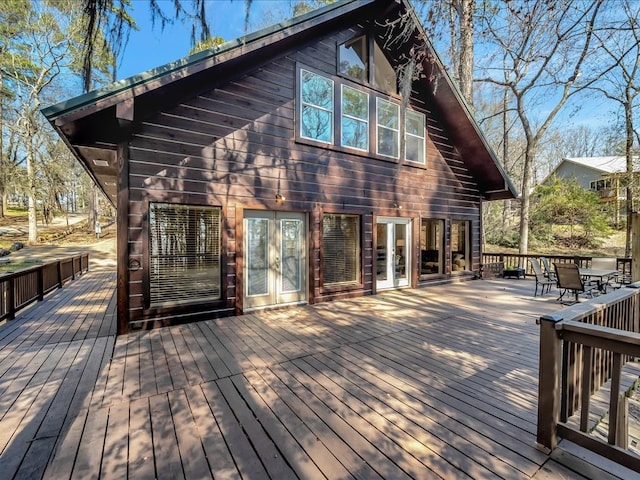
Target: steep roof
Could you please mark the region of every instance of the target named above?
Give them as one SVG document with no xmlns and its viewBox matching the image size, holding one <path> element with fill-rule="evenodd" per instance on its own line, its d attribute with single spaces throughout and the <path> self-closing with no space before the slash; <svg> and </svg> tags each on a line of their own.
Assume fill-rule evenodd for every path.
<svg viewBox="0 0 640 480">
<path fill-rule="evenodd" d="M 340 26 L 357 24 L 364 15 L 373 15 L 376 19 L 397 18 L 406 11 L 413 17 L 416 28 L 415 37 L 427 38 L 408 0 L 341 0 L 325 7 L 166 65 L 112 84 L 106 87 L 45 108 L 42 112 L 114 205 L 117 192 L 117 145 L 125 140 L 132 130 L 135 121 L 187 92 L 197 91 L 213 79 L 250 66 L 268 54 L 285 50 Z M 489 200 L 512 198 L 516 196 L 515 188 L 500 165 L 459 92 L 447 74 L 441 61 L 427 40 L 430 55 L 424 60 L 425 84 L 421 90 L 429 102 L 442 117 L 455 146 L 461 154 L 485 198 Z"/>
</svg>

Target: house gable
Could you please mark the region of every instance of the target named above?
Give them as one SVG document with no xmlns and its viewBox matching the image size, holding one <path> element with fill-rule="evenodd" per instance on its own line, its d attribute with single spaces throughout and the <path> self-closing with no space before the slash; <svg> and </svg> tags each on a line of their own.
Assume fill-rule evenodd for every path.
<svg viewBox="0 0 640 480">
<path fill-rule="evenodd" d="M 366 0 L 353 1 L 341 1 L 285 23 L 275 28 L 267 29 L 209 51 L 203 52 L 144 74 L 117 83 L 111 86 L 47 108 L 43 112 L 115 205 L 116 144 L 127 139 L 138 123 L 163 106 L 172 104 L 184 97 L 185 92 L 203 91 L 223 78 L 228 78 L 292 46 L 301 44 L 350 23 L 356 25 L 370 19 L 377 38 L 384 38 L 391 33 L 385 25 L 386 19 L 395 19 L 407 9 L 417 28 L 413 36 L 426 41 L 429 52 L 424 61 L 425 80 L 415 82 L 413 96 L 422 99 L 438 112 L 449 131 L 453 141 L 476 180 L 484 197 L 488 199 L 511 198 L 515 195 L 515 189 L 503 171 L 472 118 L 468 109 L 445 72 L 439 59 L 426 40 L 412 9 L 403 2 Z M 407 57 L 411 42 L 396 45 L 395 58 Z"/>
</svg>

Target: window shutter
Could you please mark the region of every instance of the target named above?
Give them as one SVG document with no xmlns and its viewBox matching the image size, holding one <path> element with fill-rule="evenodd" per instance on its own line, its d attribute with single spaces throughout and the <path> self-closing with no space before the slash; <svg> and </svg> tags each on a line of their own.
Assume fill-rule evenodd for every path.
<svg viewBox="0 0 640 480">
<path fill-rule="evenodd" d="M 220 283 L 220 208 L 204 207 L 157 203 L 151 203 L 150 208 L 150 306 L 155 307 L 175 304 L 207 301 L 219 299 L 221 294 Z"/>
</svg>

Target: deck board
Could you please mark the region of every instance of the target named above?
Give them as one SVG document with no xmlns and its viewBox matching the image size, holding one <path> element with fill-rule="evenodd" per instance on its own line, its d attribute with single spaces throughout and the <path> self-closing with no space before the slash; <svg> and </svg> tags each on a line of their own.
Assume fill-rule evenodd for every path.
<svg viewBox="0 0 640 480">
<path fill-rule="evenodd" d="M 471 478 L 535 479 L 569 471 L 560 464 L 562 451 L 552 458 L 536 447 L 538 331 L 535 318 L 563 307 L 549 298 L 532 297 L 533 282 L 494 280 L 388 292 L 372 297 L 267 311 L 115 336 L 115 274 L 108 271 L 92 271 L 60 288 L 0 328 L 0 470 L 3 478 L 168 478 L 173 479 L 230 478 L 270 479 Z"/>
</svg>

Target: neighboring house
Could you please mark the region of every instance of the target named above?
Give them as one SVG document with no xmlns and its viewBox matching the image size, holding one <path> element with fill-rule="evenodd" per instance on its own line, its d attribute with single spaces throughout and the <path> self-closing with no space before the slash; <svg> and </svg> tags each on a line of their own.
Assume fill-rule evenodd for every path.
<svg viewBox="0 0 640 480">
<path fill-rule="evenodd" d="M 398 94 L 398 59 L 407 59 L 427 38 L 407 0 L 340 1 L 273 27 L 45 109 L 44 114 L 118 209 L 118 331 L 246 312 L 257 308 L 327 301 L 477 274 L 481 259 L 481 202 L 515 197 L 515 191 L 429 44 L 409 99 Z M 403 16 L 415 22 L 405 38 L 401 36 L 397 19 Z"/>
<path fill-rule="evenodd" d="M 563 158 L 558 165 L 547 178 L 554 176 L 568 180 L 575 179 L 583 188 L 592 190 L 598 194 L 602 202 L 608 202 L 615 223 L 619 222 L 620 218 L 626 211 L 626 189 L 622 180 L 626 173 L 626 156 L 605 156 L 603 157 L 575 157 Z M 638 164 L 636 157 L 633 164 Z"/>
</svg>

